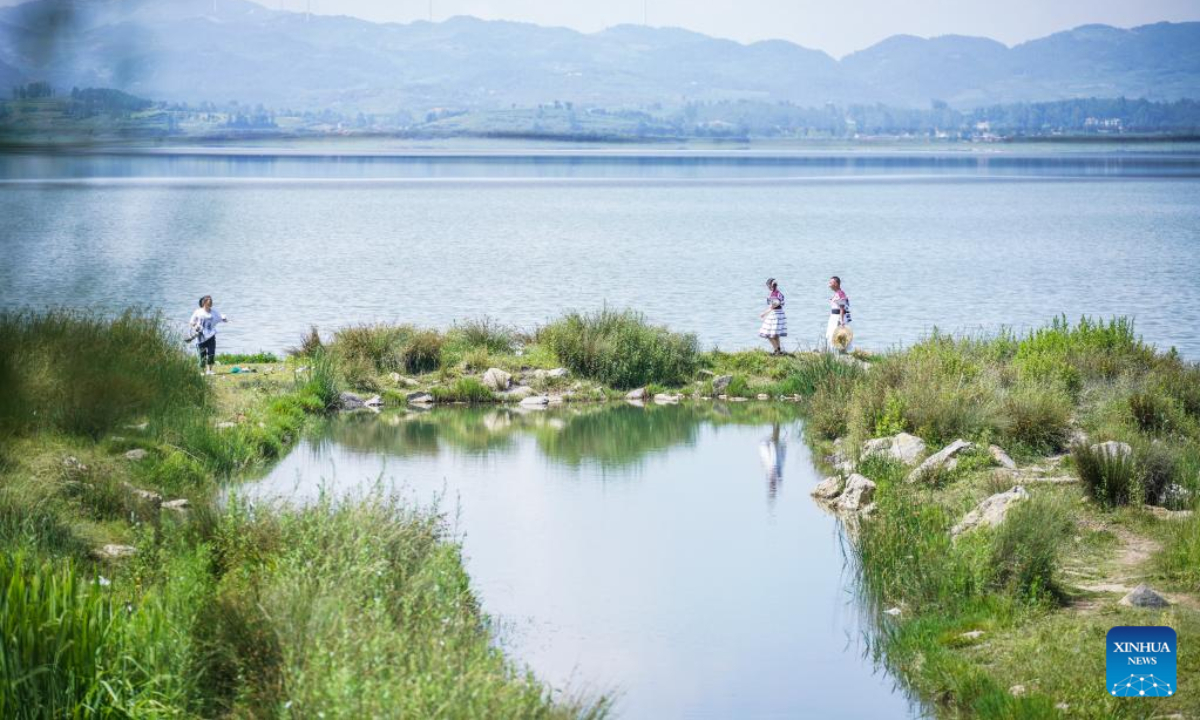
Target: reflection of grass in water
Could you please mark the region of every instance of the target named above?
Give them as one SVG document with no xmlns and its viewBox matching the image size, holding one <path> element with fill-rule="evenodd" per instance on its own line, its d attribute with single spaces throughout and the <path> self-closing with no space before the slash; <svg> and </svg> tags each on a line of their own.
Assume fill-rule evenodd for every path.
<svg viewBox="0 0 1200 720">
<path fill-rule="evenodd" d="M 595 461 L 606 467 L 633 464 L 650 453 L 694 442 L 700 425 L 750 425 L 794 422 L 799 416 L 799 407 L 791 404 L 746 403 L 742 404 L 705 404 L 639 408 L 628 405 L 595 405 L 540 412 L 524 412 L 508 408 L 444 408 L 426 412 L 386 413 L 380 416 L 357 414 L 332 421 L 319 435 L 351 449 L 400 457 L 436 455 L 441 449 L 452 448 L 479 454 L 510 450 L 517 434 L 534 435 L 541 452 L 547 457 L 572 466 Z"/>
</svg>

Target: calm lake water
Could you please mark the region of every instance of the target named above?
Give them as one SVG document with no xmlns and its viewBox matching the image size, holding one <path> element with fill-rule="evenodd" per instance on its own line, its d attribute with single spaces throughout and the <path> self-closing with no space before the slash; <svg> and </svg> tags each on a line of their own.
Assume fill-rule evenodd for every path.
<svg viewBox="0 0 1200 720">
<path fill-rule="evenodd" d="M 616 717 L 629 718 L 906 718 L 920 714 L 890 677 L 873 665 L 864 641 L 872 616 L 857 600 L 839 524 L 808 497 L 817 477 L 793 405 L 755 403 L 635 408 L 627 405 L 541 411 L 441 409 L 338 418 L 304 441 L 264 478 L 234 490 L 252 501 L 311 501 L 321 493 L 370 493 L 380 486 L 428 505 L 435 497 L 462 539 L 469 573 L 485 610 L 498 620 L 504 649 L 560 691 L 616 694 Z"/>
<path fill-rule="evenodd" d="M 368 320 L 400 320 L 440 327 L 484 314 L 528 329 L 569 309 L 629 306 L 726 349 L 755 346 L 763 280 L 774 275 L 787 295 L 791 347 L 814 347 L 823 337 L 827 276 L 839 274 L 852 298 L 858 346 L 878 349 L 915 340 L 932 328 L 970 333 L 1039 325 L 1058 315 L 1133 316 L 1146 340 L 1200 359 L 1200 155 L 1192 151 L 1078 152 L 1039 151 L 871 152 L 592 150 L 391 151 L 387 153 L 278 151 L 269 148 L 128 154 L 0 154 L 0 307 L 54 304 L 112 309 L 134 304 L 160 309 L 183 323 L 202 294 L 210 293 L 233 323 L 222 329 L 222 350 L 286 349 L 312 324 L 325 329 Z"/>
</svg>

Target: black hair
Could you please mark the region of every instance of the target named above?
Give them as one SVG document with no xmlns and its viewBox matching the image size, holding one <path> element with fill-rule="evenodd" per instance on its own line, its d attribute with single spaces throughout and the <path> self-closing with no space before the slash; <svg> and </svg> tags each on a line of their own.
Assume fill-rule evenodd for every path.
<svg viewBox="0 0 1200 720">
<path fill-rule="evenodd" d="M 772 289 L 775 289 L 777 286 L 777 281 L 773 278 L 767 278 L 766 285 Z"/>
<path fill-rule="evenodd" d="M 831 276 L 831 279 L 837 282 L 840 287 L 841 281 L 840 277 L 835 275 L 836 276 Z"/>
<path fill-rule="evenodd" d="M 200 298 L 198 303 L 199 307 L 203 307 L 205 300 L 211 300 L 211 295 L 205 295 Z"/>
</svg>

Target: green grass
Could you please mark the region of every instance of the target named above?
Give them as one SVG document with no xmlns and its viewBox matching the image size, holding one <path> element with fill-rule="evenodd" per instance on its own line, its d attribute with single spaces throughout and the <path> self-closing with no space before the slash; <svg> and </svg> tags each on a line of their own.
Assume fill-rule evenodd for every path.
<svg viewBox="0 0 1200 720">
<path fill-rule="evenodd" d="M 605 309 L 591 313 L 570 313 L 540 329 L 537 334 L 537 342 L 546 346 L 564 366 L 581 376 L 593 379 L 618 389 L 630 389 L 653 382 L 673 386 L 681 385 L 691 380 L 698 367 L 698 344 L 694 335 L 674 333 L 663 327 L 651 325 L 641 314 L 631 310 L 619 311 Z"/>
<path fill-rule="evenodd" d="M 480 403 L 491 402 L 495 401 L 495 394 L 478 380 L 472 377 L 462 377 L 447 385 L 441 385 L 431 388 L 431 393 L 438 402 Z"/>
<path fill-rule="evenodd" d="M 313 414 L 321 414 L 336 401 L 348 341 L 310 344 L 307 356 L 293 361 L 294 379 L 278 372 L 206 382 L 191 357 L 156 319 L 131 314 L 112 319 L 57 313 L 0 316 L 0 328 L 22 342 L 0 350 L 0 374 L 6 382 L 0 443 L 0 716 L 19 718 L 98 717 L 601 717 L 607 703 L 559 697 L 503 657 L 468 586 L 459 551 L 434 508 L 405 508 L 389 497 L 295 508 L 215 506 L 219 486 L 286 451 Z M 131 487 L 192 501 L 186 515 L 174 514 L 136 496 Z M 402 364 L 441 348 L 416 332 L 398 355 Z M 105 543 L 132 544 L 137 554 L 120 561 L 97 561 L 92 550 Z M 469 377 L 452 386 L 464 398 L 491 394 Z M 31 412 L 38 397 L 61 403 L 54 412 Z M 94 363 L 71 355 L 80 350 L 108 355 Z M 147 451 L 143 460 L 129 461 L 122 454 L 133 447 Z"/>
<path fill-rule="evenodd" d="M 223 353 L 216 356 L 216 361 L 224 365 L 277 363 L 281 360 L 273 353 L 262 351 L 255 353 Z"/>
</svg>

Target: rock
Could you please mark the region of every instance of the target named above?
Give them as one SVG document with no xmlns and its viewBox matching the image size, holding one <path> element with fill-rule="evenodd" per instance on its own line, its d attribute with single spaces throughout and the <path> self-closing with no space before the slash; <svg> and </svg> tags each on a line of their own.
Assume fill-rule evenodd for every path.
<svg viewBox="0 0 1200 720">
<path fill-rule="evenodd" d="M 930 473 L 940 470 L 953 470 L 957 463 L 956 456 L 965 451 L 975 447 L 974 443 L 959 439 L 928 458 L 907 476 L 907 482 L 911 483 L 920 480 Z"/>
<path fill-rule="evenodd" d="M 864 476 L 857 474 L 853 474 L 847 480 L 844 488 L 836 504 L 837 510 L 845 512 L 857 512 L 863 509 L 872 501 L 876 488 L 876 484 Z"/>
<path fill-rule="evenodd" d="M 1124 606 L 1147 608 L 1161 608 L 1168 607 L 1170 604 L 1166 599 L 1143 583 L 1139 585 L 1118 602 Z"/>
<path fill-rule="evenodd" d="M 1171 483 L 1164 488 L 1160 500 L 1161 505 L 1172 508 L 1180 508 L 1190 506 L 1192 501 L 1192 492 L 1186 488 L 1176 483 Z"/>
<path fill-rule="evenodd" d="M 1011 506 L 1015 503 L 1029 498 L 1028 492 L 1021 486 L 1015 486 L 1006 492 L 994 494 L 983 501 L 972 510 L 957 524 L 951 530 L 951 535 L 955 537 L 981 526 L 994 527 L 1000 524 L 1004 519 Z"/>
<path fill-rule="evenodd" d="M 821 500 L 832 500 L 842 493 L 842 479 L 837 476 L 832 476 L 827 478 L 820 483 L 809 493 L 814 497 Z"/>
<path fill-rule="evenodd" d="M 1153 514 L 1156 518 L 1166 520 L 1185 519 L 1190 517 L 1194 514 L 1192 510 L 1179 510 L 1175 511 L 1162 507 L 1150 505 L 1144 505 L 1144 509 Z"/>
<path fill-rule="evenodd" d="M 549 403 L 549 397 L 542 395 L 532 396 L 524 398 L 520 401 L 520 405 L 524 407 L 546 407 Z"/>
<path fill-rule="evenodd" d="M 993 444 L 988 446 L 988 451 L 990 455 L 997 464 L 1006 469 L 1013 470 L 1017 470 L 1017 465 L 1007 453 L 999 446 Z"/>
<path fill-rule="evenodd" d="M 339 393 L 337 404 L 339 408 L 343 410 L 350 410 L 360 408 L 364 406 L 363 399 L 354 393 L 346 391 Z"/>
<path fill-rule="evenodd" d="M 884 611 L 884 614 L 894 617 L 899 617 L 902 613 L 901 608 L 897 607 L 893 607 Z"/>
<path fill-rule="evenodd" d="M 68 456 L 63 459 L 63 466 L 69 471 L 82 473 L 83 472 L 87 472 L 88 467 L 80 461 L 75 456 Z"/>
<path fill-rule="evenodd" d="M 368 407 L 381 407 L 384 403 L 379 395 L 374 395 L 368 399 L 364 401 L 364 405 Z"/>
<path fill-rule="evenodd" d="M 149 453 L 144 449 L 136 448 L 128 451 L 123 455 L 127 460 L 134 461 L 139 461 L 145 459 Z"/>
<path fill-rule="evenodd" d="M 733 375 L 721 375 L 714 378 L 712 382 L 713 393 L 717 395 L 725 394 L 726 391 L 733 379 Z"/>
<path fill-rule="evenodd" d="M 160 506 L 164 500 L 159 493 L 143 489 L 126 482 L 122 485 L 129 493 L 141 501 L 149 503 L 156 506 Z"/>
<path fill-rule="evenodd" d="M 512 374 L 498 368 L 492 367 L 485 372 L 482 377 L 482 381 L 485 386 L 494 391 L 500 392 L 508 389 L 512 381 Z"/>
<path fill-rule="evenodd" d="M 1070 706 L 1067 702 L 1060 702 L 1055 704 L 1055 709 L 1059 710 L 1064 712 L 1069 710 Z"/>
<path fill-rule="evenodd" d="M 235 428 L 237 425 L 237 423 L 229 421 L 224 421 L 216 423 L 215 428 L 221 430 Z"/>
<path fill-rule="evenodd" d="M 148 422 L 141 422 L 143 423 L 132 424 L 128 424 L 123 427 L 134 430 L 141 432 L 147 430 L 148 426 Z"/>
<path fill-rule="evenodd" d="M 977 640 L 985 634 L 984 631 L 978 630 L 973 630 L 966 632 L 962 633 L 959 637 L 966 639 L 973 640 Z"/>
<path fill-rule="evenodd" d="M 388 378 L 394 383 L 400 383 L 403 377 L 397 372 L 390 372 Z"/>
<path fill-rule="evenodd" d="M 1009 694 L 1015 697 L 1020 697 L 1026 695 L 1026 689 L 1024 685 L 1018 684 L 1009 688 Z"/>
<path fill-rule="evenodd" d="M 521 385 L 511 389 L 503 394 L 504 398 L 519 401 L 536 394 L 536 391 L 532 388 L 526 385 Z"/>
<path fill-rule="evenodd" d="M 673 395 L 664 393 L 661 393 L 654 395 L 653 399 L 656 404 L 676 404 L 680 401 L 681 396 L 677 394 Z"/>
<path fill-rule="evenodd" d="M 877 438 L 864 442 L 860 454 L 863 459 L 877 455 L 909 465 L 915 464 L 926 451 L 926 445 L 922 439 L 911 434 L 903 432 L 891 437 Z"/>
<path fill-rule="evenodd" d="M 756 399 L 760 401 L 765 401 L 770 399 L 769 395 L 765 393 L 760 393 L 756 395 Z"/>
<path fill-rule="evenodd" d="M 630 391 L 624 396 L 628 400 L 645 400 L 647 393 L 646 388 L 642 387 Z"/>
<path fill-rule="evenodd" d="M 111 559 L 119 559 L 136 554 L 137 550 L 132 546 L 116 544 L 107 544 L 93 551 L 93 555 L 97 558 L 102 560 Z"/>
<path fill-rule="evenodd" d="M 1091 445 L 1090 448 L 1092 452 L 1102 454 L 1111 459 L 1118 459 L 1122 460 L 1129 457 L 1132 453 L 1132 449 L 1130 445 L 1126 443 L 1111 440 L 1102 443 Z"/>
<path fill-rule="evenodd" d="M 569 371 L 565 368 L 559 367 L 550 370 L 546 372 L 546 377 L 549 379 L 561 379 L 565 378 L 569 375 Z"/>
<path fill-rule="evenodd" d="M 410 404 L 415 404 L 422 405 L 434 403 L 435 399 L 431 394 L 424 392 L 415 392 L 413 393 L 409 393 L 406 397 L 406 402 Z"/>
<path fill-rule="evenodd" d="M 190 506 L 188 499 L 184 498 L 163 502 L 161 506 L 164 509 L 182 513 L 186 511 Z"/>
<path fill-rule="evenodd" d="M 1089 439 L 1087 434 L 1081 429 L 1075 427 L 1071 432 L 1067 439 L 1068 445 L 1084 445 L 1088 443 Z"/>
</svg>

